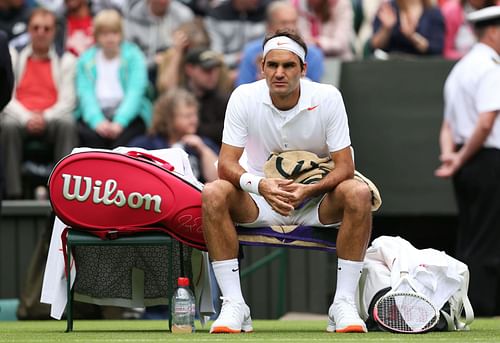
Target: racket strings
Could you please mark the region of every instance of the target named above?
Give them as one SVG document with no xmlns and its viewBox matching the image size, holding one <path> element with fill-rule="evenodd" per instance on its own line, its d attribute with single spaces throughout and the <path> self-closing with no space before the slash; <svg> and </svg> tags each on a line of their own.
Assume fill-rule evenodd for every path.
<svg viewBox="0 0 500 343">
<path fill-rule="evenodd" d="M 438 319 L 436 312 L 432 304 L 415 294 L 408 293 L 406 294 L 394 294 L 380 299 L 377 305 L 377 315 L 380 322 L 387 328 L 400 332 L 422 332 L 426 331 L 434 326 Z"/>
</svg>

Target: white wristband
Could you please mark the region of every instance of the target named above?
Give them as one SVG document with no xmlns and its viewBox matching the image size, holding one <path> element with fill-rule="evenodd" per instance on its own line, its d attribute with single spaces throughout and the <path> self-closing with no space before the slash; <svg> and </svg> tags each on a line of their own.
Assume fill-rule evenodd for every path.
<svg viewBox="0 0 500 343">
<path fill-rule="evenodd" d="M 264 178 L 263 177 L 254 175 L 250 173 L 243 173 L 241 176 L 239 181 L 241 189 L 247 192 L 249 192 L 260 195 L 258 187 L 260 180 Z"/>
</svg>

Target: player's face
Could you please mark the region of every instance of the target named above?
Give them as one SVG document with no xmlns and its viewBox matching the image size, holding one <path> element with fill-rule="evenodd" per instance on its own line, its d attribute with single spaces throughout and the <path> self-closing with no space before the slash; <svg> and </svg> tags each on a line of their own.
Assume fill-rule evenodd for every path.
<svg viewBox="0 0 500 343">
<path fill-rule="evenodd" d="M 301 68 L 300 60 L 298 56 L 291 52 L 286 50 L 271 50 L 262 62 L 262 69 L 269 88 L 271 96 L 286 97 L 290 95 L 299 93 L 299 84 L 301 77 L 303 77 L 306 70 Z"/>
</svg>

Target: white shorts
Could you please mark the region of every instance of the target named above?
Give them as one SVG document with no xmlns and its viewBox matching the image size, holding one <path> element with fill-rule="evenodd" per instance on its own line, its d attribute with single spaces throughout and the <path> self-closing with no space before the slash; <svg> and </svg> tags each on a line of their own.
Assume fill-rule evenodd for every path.
<svg viewBox="0 0 500 343">
<path fill-rule="evenodd" d="M 262 196 L 251 193 L 249 193 L 258 208 L 259 212 L 257 219 L 253 222 L 249 223 L 237 223 L 238 226 L 245 227 L 265 227 L 277 225 L 299 225 L 332 228 L 338 228 L 341 223 L 325 224 L 321 223 L 319 219 L 319 207 L 325 195 L 316 197 L 309 200 L 298 209 L 294 210 L 290 216 L 283 216 L 272 209 L 272 208 Z"/>
</svg>

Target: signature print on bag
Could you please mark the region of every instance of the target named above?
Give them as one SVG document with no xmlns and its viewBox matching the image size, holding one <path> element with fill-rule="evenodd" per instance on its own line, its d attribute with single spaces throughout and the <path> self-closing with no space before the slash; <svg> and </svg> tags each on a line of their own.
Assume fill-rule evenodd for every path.
<svg viewBox="0 0 500 343">
<path fill-rule="evenodd" d="M 162 199 L 160 195 L 143 194 L 138 192 L 131 192 L 127 196 L 123 190 L 118 189 L 118 182 L 113 179 L 109 179 L 104 182 L 100 180 L 92 180 L 93 177 L 67 174 L 61 174 L 64 180 L 63 187 L 63 196 L 67 201 L 75 200 L 79 202 L 86 202 L 90 197 L 93 204 L 113 205 L 119 207 L 127 206 L 133 209 L 137 209 L 142 207 L 147 211 L 152 210 L 157 213 L 161 213 L 161 203 Z M 73 189 L 70 188 L 73 180 Z"/>
</svg>

